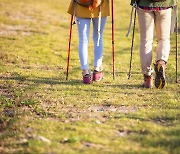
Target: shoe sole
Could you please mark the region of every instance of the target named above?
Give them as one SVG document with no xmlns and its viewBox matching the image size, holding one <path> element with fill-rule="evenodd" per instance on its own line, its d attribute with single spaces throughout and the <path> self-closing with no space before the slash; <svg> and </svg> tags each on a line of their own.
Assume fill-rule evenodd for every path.
<svg viewBox="0 0 180 154">
<path fill-rule="evenodd" d="M 91 84 L 92 82 L 93 81 L 88 81 L 90 82 L 83 81 L 84 84 Z"/>
<path fill-rule="evenodd" d="M 145 86 L 143 83 L 143 86 L 142 84 L 143 88 L 148 88 L 152 89 L 153 88 L 152 84 L 151 86 Z"/>
<path fill-rule="evenodd" d="M 155 68 L 156 75 L 155 80 L 155 87 L 159 89 L 162 89 L 165 85 L 166 84 L 165 77 L 163 75 L 163 69 L 162 65 L 160 65 L 158 64 Z"/>
</svg>

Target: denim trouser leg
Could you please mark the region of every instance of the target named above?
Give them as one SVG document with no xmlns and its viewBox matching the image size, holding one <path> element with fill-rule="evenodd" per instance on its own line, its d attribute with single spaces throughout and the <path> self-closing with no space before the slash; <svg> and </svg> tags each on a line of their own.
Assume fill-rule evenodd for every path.
<svg viewBox="0 0 180 154">
<path fill-rule="evenodd" d="M 89 40 L 90 26 L 91 19 L 89 18 L 77 18 L 78 33 L 79 35 L 79 49 L 78 47 L 79 52 L 79 56 L 81 65 L 81 69 L 83 70 L 87 70 L 89 69 L 88 58 L 88 44 Z"/>
<path fill-rule="evenodd" d="M 99 47 L 98 44 L 98 18 L 93 19 L 93 33 L 94 49 L 94 67 L 98 67 L 102 66 L 103 52 L 103 35 L 104 29 L 106 22 L 107 18 L 105 17 L 104 16 L 101 20 L 100 36 L 99 43 Z"/>
<path fill-rule="evenodd" d="M 81 65 L 81 69 L 83 70 L 87 70 L 89 69 L 88 54 L 88 45 L 89 41 L 90 27 L 91 19 L 89 18 L 77 18 L 78 31 L 79 37 L 79 56 Z M 94 66 L 101 66 L 102 64 L 103 45 L 103 42 L 102 37 L 106 21 L 106 17 L 103 17 L 101 20 L 101 24 L 100 39 L 99 46 L 97 46 L 98 36 L 98 18 L 96 18 L 92 19 L 93 23 L 93 32 L 94 50 Z"/>
</svg>

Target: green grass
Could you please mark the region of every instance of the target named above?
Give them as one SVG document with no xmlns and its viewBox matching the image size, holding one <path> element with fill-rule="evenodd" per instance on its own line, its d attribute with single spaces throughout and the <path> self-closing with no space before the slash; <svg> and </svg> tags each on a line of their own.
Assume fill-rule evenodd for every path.
<svg viewBox="0 0 180 154">
<path fill-rule="evenodd" d="M 78 42 L 77 27 L 73 26 L 73 31 L 71 57 L 69 75 L 69 81 L 65 80 L 67 53 L 68 44 L 70 15 L 66 13 L 70 0 L 66 1 L 50 0 L 40 0 L 36 1 L 30 0 L 0 0 L 0 110 L 0 153 L 86 153 L 90 154 L 95 153 L 170 153 L 178 154 L 180 150 L 180 85 L 175 83 L 175 34 L 171 38 L 171 51 L 166 73 L 167 79 L 167 84 L 165 88 L 161 90 L 155 88 L 151 89 L 145 89 L 141 87 L 143 78 L 141 74 L 139 59 L 139 43 L 138 24 L 135 37 L 135 50 L 133 54 L 133 61 L 132 76 L 130 80 L 126 79 L 129 68 L 131 37 L 125 38 L 128 26 L 131 7 L 129 5 L 129 1 L 119 1 L 115 0 L 115 67 L 116 77 L 114 81 L 112 77 L 111 38 L 111 19 L 109 16 L 104 35 L 104 67 L 105 77 L 102 82 L 86 85 L 82 84 L 82 80 L 77 48 Z M 93 44 L 91 39 L 89 46 L 89 54 L 91 67 L 92 69 Z M 155 52 L 152 58 L 155 59 Z"/>
</svg>

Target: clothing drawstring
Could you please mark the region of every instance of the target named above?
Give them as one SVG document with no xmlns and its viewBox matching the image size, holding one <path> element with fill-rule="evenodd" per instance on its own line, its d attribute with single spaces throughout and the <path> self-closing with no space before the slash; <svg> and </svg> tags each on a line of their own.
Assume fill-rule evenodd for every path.
<svg viewBox="0 0 180 154">
<path fill-rule="evenodd" d="M 98 47 L 100 43 L 101 31 L 101 16 L 102 18 L 101 5 L 99 8 L 99 11 L 100 9 L 99 14 L 98 27 L 98 38 L 97 45 Z"/>
<path fill-rule="evenodd" d="M 72 0 L 74 5 L 74 20 L 73 24 L 76 24 L 76 1 Z"/>
</svg>

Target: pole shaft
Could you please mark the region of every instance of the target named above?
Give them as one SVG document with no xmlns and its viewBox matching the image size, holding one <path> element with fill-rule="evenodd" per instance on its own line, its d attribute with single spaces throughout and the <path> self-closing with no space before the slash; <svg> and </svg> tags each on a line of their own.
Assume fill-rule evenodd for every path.
<svg viewBox="0 0 180 154">
<path fill-rule="evenodd" d="M 70 31 L 69 34 L 70 32 L 69 36 L 69 40 L 68 53 L 67 65 L 66 76 L 66 80 L 68 80 L 69 69 L 70 57 L 71 44 L 72 34 L 72 33 L 73 19 L 74 15 L 71 15 L 70 27 Z"/>
<path fill-rule="evenodd" d="M 128 75 L 128 79 L 132 78 L 131 77 L 132 61 L 133 54 L 134 46 L 134 39 L 136 24 L 136 18 L 137 10 L 135 9 L 134 19 L 133 32 L 132 40 L 131 51 L 130 62 L 130 66 Z"/>
<path fill-rule="evenodd" d="M 177 15 L 176 15 L 176 83 L 178 83 L 178 8 L 177 8 Z M 178 6 L 177 6 L 178 7 Z"/>
<path fill-rule="evenodd" d="M 114 2 L 115 1 L 111 0 L 111 6 L 112 20 L 112 60 L 113 66 L 112 64 L 113 68 L 113 79 L 115 79 L 115 56 L 114 49 L 115 51 L 114 47 L 115 49 L 114 44 L 115 44 L 114 39 Z"/>
</svg>

